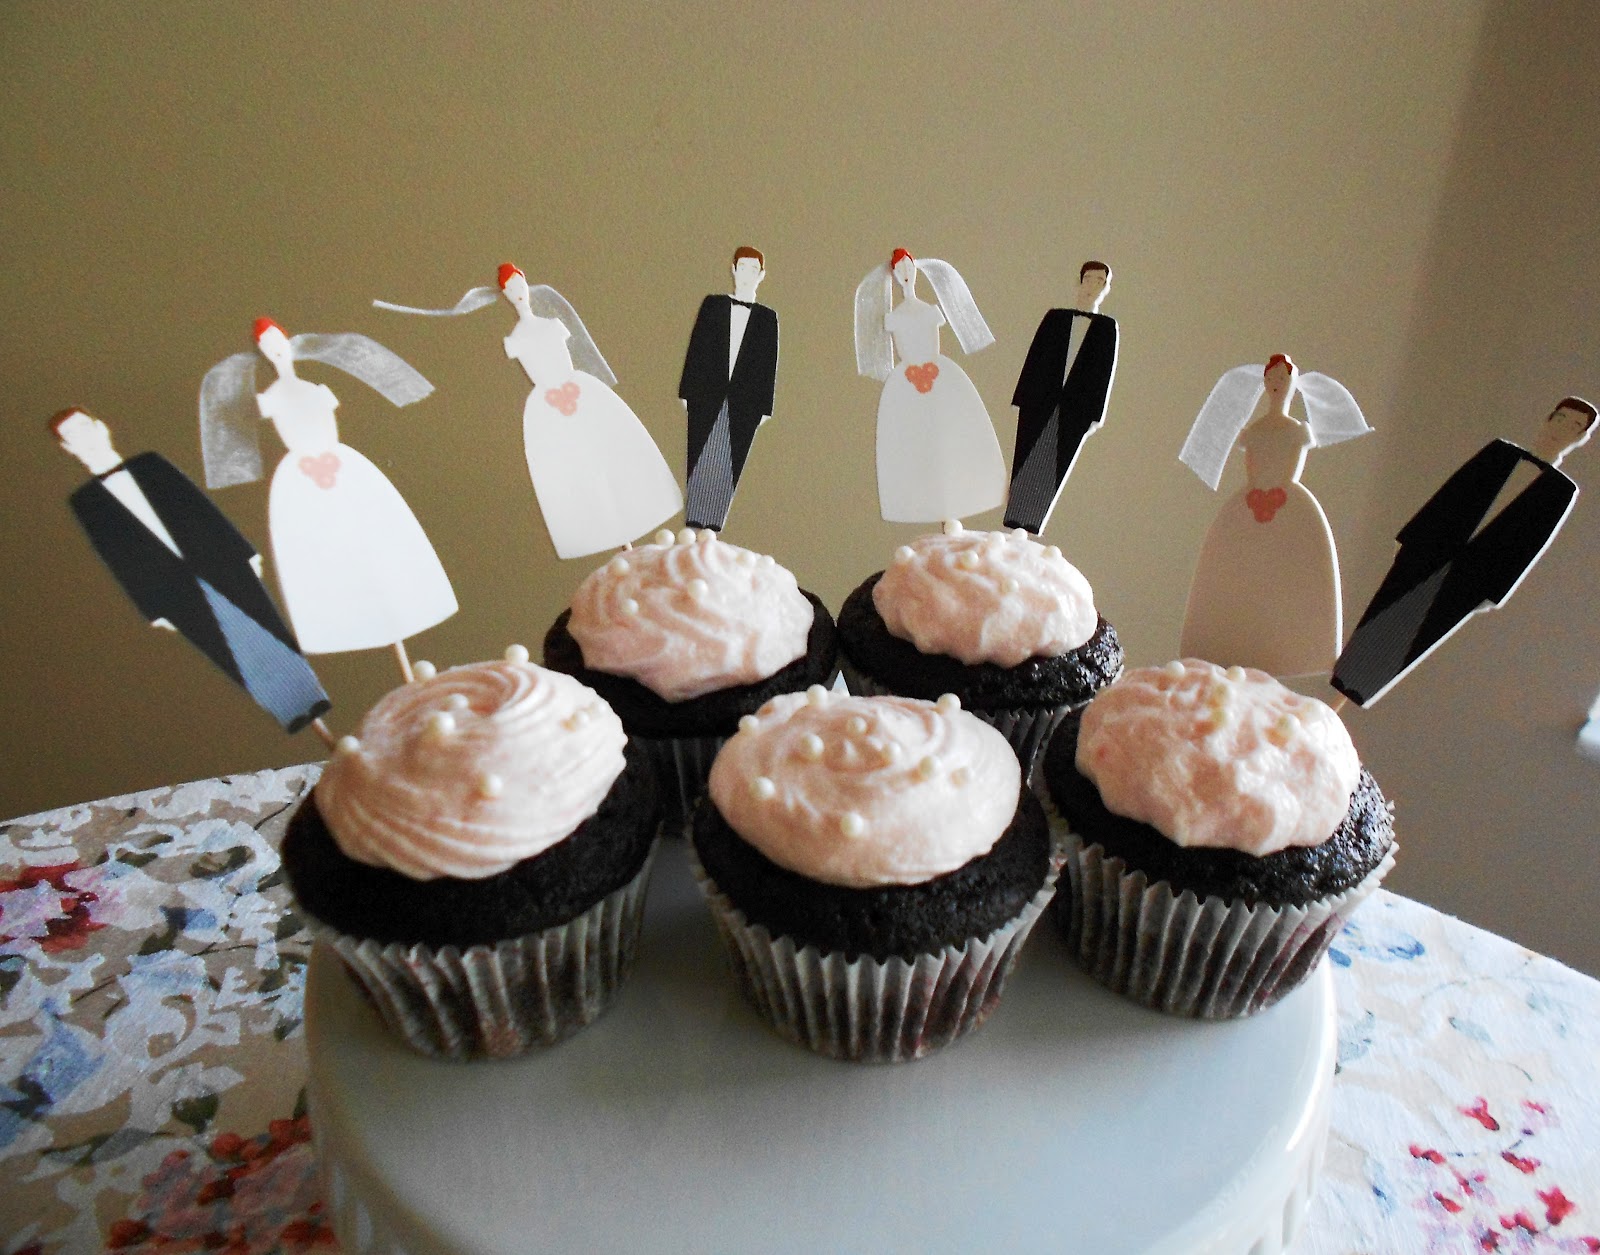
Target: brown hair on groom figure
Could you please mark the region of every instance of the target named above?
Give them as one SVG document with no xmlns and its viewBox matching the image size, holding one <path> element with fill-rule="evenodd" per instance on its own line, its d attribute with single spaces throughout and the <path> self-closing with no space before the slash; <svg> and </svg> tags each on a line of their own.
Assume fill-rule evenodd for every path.
<svg viewBox="0 0 1600 1255">
<path fill-rule="evenodd" d="M 1547 549 L 1575 504 L 1578 486 L 1558 468 L 1565 455 L 1588 440 L 1596 422 L 1596 406 L 1571 395 L 1556 403 L 1527 451 L 1506 440 L 1495 439 L 1462 465 L 1400 530 L 1396 538 L 1400 546 L 1391 567 L 1336 662 L 1331 683 L 1345 697 L 1363 707 L 1371 706 L 1472 616 L 1503 604 Z"/>
</svg>

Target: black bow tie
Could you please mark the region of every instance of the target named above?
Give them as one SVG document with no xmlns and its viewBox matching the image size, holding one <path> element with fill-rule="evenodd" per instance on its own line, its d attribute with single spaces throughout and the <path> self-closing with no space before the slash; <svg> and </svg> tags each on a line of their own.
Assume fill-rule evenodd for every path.
<svg viewBox="0 0 1600 1255">
<path fill-rule="evenodd" d="M 755 302 L 751 301 L 744 301 L 730 295 L 729 299 L 732 304 L 739 305 L 749 309 L 754 307 Z"/>
</svg>

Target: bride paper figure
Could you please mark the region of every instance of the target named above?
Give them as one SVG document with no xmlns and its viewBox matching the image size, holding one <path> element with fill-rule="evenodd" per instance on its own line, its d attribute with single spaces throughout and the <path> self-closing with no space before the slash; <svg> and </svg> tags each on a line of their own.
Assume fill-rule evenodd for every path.
<svg viewBox="0 0 1600 1255">
<path fill-rule="evenodd" d="M 208 371 L 200 392 L 200 425 L 207 486 L 212 489 L 256 481 L 263 474 L 258 435 L 259 419 L 270 420 L 288 450 L 273 473 L 269 495 L 269 520 L 273 557 L 285 606 L 302 649 L 309 655 L 393 646 L 409 680 L 403 640 L 452 616 L 458 608 L 453 589 L 426 534 L 397 490 L 370 460 L 340 441 L 335 414 L 339 401 L 329 387 L 298 377 L 295 361 L 315 361 L 335 366 L 370 386 L 398 407 L 427 397 L 433 386 L 400 357 L 365 336 L 304 334 L 291 338 L 270 318 L 255 321 L 256 350 L 231 356 Z M 262 358 L 273 366 L 277 379 L 257 394 L 255 373 Z"/>
<path fill-rule="evenodd" d="M 486 307 L 500 294 L 517 312 L 517 323 L 504 340 L 505 354 L 522 366 L 533 387 L 522 414 L 525 453 L 538 504 L 558 557 L 575 558 L 628 544 L 680 511 L 684 502 L 675 478 L 647 430 L 613 388 L 616 380 L 573 307 L 549 285 L 530 286 L 519 268 L 507 262 L 500 267 L 498 288 L 473 288 L 448 310 L 420 309 L 375 300 L 377 308 L 434 316 L 462 315 Z"/>
<path fill-rule="evenodd" d="M 888 264 L 875 267 L 857 286 L 855 301 L 855 332 L 858 373 L 884 382 L 877 418 L 877 478 L 882 518 L 891 522 L 934 522 L 968 516 L 999 506 L 1005 498 L 1007 483 L 1003 456 L 985 405 L 964 370 L 940 351 L 940 329 L 948 320 L 964 353 L 972 354 L 995 342 L 961 275 L 948 263 L 932 258 L 919 263 L 904 248 L 895 249 Z M 919 269 L 929 280 L 938 303 L 926 302 L 915 293 Z M 903 293 L 899 304 L 891 304 L 894 285 Z"/>
<path fill-rule="evenodd" d="M 1342 639 L 1340 578 L 1334 539 L 1320 502 L 1299 482 L 1308 450 L 1357 437 L 1371 431 L 1352 395 L 1335 380 L 1312 371 L 1302 376 L 1287 355 L 1275 354 L 1265 366 L 1237 366 L 1220 377 L 1191 429 L 1179 458 L 1215 491 L 1229 453 L 1235 444 L 1245 452 L 1246 485 L 1226 501 L 1205 536 L 1189 593 L 1180 653 L 1226 665 L 1250 665 L 1280 677 L 1329 673 Z M 1303 397 L 1307 422 L 1292 418 L 1288 409 L 1298 387 Z"/>
</svg>

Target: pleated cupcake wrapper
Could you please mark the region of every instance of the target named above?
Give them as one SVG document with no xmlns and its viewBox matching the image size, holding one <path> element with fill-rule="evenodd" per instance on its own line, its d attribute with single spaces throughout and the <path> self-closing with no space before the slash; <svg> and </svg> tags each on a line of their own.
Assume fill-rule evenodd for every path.
<svg viewBox="0 0 1600 1255">
<path fill-rule="evenodd" d="M 467 947 L 377 942 L 342 934 L 312 920 L 313 934 L 337 953 L 389 1029 L 422 1055 L 460 1060 L 518 1055 L 534 1047 L 553 1044 L 595 1019 L 611 1003 L 634 963 L 651 868 L 656 854 L 653 848 L 636 877 L 565 924 L 504 941 Z"/>
<path fill-rule="evenodd" d="M 1174 1015 L 1203 1019 L 1225 1019 L 1249 1016 L 1277 1002 L 1308 978 L 1352 913 L 1369 896 L 1394 864 L 1396 847 L 1393 843 L 1380 864 L 1354 887 L 1303 906 L 1275 907 L 1175 891 L 1166 881 L 1156 881 L 1066 829 L 1065 821 L 1045 798 L 1046 809 L 1066 851 L 1066 882 L 1054 907 L 1078 963 L 1103 985 L 1148 1007 Z"/>
<path fill-rule="evenodd" d="M 1011 744 L 1023 768 L 1024 780 L 1028 779 L 1038 756 L 1061 721 L 1074 710 L 1081 710 L 1086 703 L 1044 708 L 1011 708 L 991 711 L 975 709 L 969 711 L 1001 732 Z M 877 696 L 895 696 L 894 690 L 862 672 L 847 660 L 840 666 L 851 694 Z"/>
<path fill-rule="evenodd" d="M 632 743 L 642 748 L 652 765 L 657 779 L 663 820 L 662 834 L 675 837 L 682 834 L 683 826 L 698 800 L 706 791 L 709 774 L 715 755 L 728 738 L 721 736 L 658 738 L 631 737 Z"/>
<path fill-rule="evenodd" d="M 990 934 L 909 961 L 895 956 L 883 961 L 864 955 L 854 959 L 772 935 L 764 925 L 753 923 L 724 895 L 699 862 L 691 843 L 691 869 L 709 904 L 728 953 L 736 984 L 750 1003 L 783 1036 L 818 1053 L 849 1061 L 887 1063 L 911 1061 L 943 1046 L 980 1025 L 994 1007 L 1029 934 L 1053 894 L 1061 865 L 1059 852 L 1053 850 L 1046 882 L 1017 916 Z"/>
</svg>

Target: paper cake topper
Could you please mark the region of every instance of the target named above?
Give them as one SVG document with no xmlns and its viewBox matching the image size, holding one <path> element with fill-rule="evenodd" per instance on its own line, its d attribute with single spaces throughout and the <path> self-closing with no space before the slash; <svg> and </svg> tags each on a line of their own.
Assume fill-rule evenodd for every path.
<svg viewBox="0 0 1600 1255">
<path fill-rule="evenodd" d="M 1320 503 L 1300 482 L 1307 451 L 1371 431 L 1352 395 L 1335 380 L 1312 371 L 1301 375 L 1287 355 L 1277 354 L 1267 364 L 1236 367 L 1220 377 L 1191 428 L 1179 458 L 1215 491 L 1228 454 L 1235 445 L 1244 451 L 1247 484 L 1224 503 L 1204 539 L 1189 593 L 1179 653 L 1225 665 L 1253 666 L 1281 678 L 1329 673 L 1342 640 L 1340 576 L 1335 541 Z M 1288 413 L 1297 388 L 1303 397 L 1307 421 L 1302 423 Z"/>
<path fill-rule="evenodd" d="M 273 474 L 269 496 L 269 525 L 280 590 L 302 648 L 311 655 L 394 646 L 403 672 L 410 679 L 403 640 L 450 617 L 458 608 L 453 589 L 426 534 L 397 490 L 373 463 L 340 440 L 335 415 L 338 399 L 327 386 L 298 377 L 294 362 L 308 360 L 333 365 L 369 385 L 396 405 L 408 405 L 428 395 L 433 387 L 400 357 L 363 335 L 304 335 L 290 338 L 270 319 L 256 320 L 256 349 L 227 358 L 207 373 L 200 392 L 200 427 L 208 487 L 249 482 L 262 474 L 257 430 L 261 419 L 271 420 L 287 450 Z M 257 394 L 254 376 L 263 358 L 277 371 L 274 382 Z"/>
<path fill-rule="evenodd" d="M 1011 401 L 1018 410 L 1018 425 L 1004 525 L 1008 528 L 1021 527 L 1036 535 L 1042 533 L 1087 435 L 1103 424 L 1116 364 L 1119 330 L 1113 318 L 1098 312 L 1113 275 L 1104 262 L 1088 261 L 1081 266 L 1076 307 L 1051 310 L 1044 316 L 1029 349 Z"/>
<path fill-rule="evenodd" d="M 1506 440 L 1493 440 L 1454 472 L 1397 534 L 1398 550 L 1388 572 L 1337 660 L 1331 680 L 1333 687 L 1355 704 L 1369 708 L 1476 613 L 1502 605 L 1548 548 L 1569 515 L 1578 494 L 1577 485 L 1557 468 L 1565 455 L 1589 439 L 1596 420 L 1596 407 L 1580 397 L 1563 398 L 1544 420 L 1529 452 Z"/>
<path fill-rule="evenodd" d="M 517 311 L 517 323 L 504 341 L 505 354 L 522 366 L 533 386 L 523 412 L 524 449 L 536 497 L 556 553 L 565 560 L 628 544 L 679 511 L 684 503 L 675 479 L 652 438 L 625 402 L 611 388 L 617 382 L 572 306 L 549 285 L 530 286 L 520 269 L 508 262 L 500 267 L 498 288 L 472 288 L 451 309 L 423 309 L 374 300 L 376 308 L 430 316 L 457 316 L 486 307 L 498 292 Z"/>
<path fill-rule="evenodd" d="M 772 308 L 755 302 L 756 292 L 765 275 L 763 254 L 743 245 L 734 251 L 731 267 L 734 292 L 731 296 L 709 295 L 702 302 L 688 344 L 678 393 L 687 415 L 686 510 L 688 527 L 722 530 L 756 429 L 772 415 L 778 359 L 778 319 Z"/>
<path fill-rule="evenodd" d="M 964 281 L 952 265 L 937 259 L 916 260 L 904 249 L 895 249 L 888 262 L 874 267 L 860 282 L 855 293 L 855 337 L 858 374 L 885 382 L 877 407 L 876 462 L 881 517 L 890 522 L 934 522 L 967 516 L 996 507 L 1004 500 L 1006 479 L 1003 456 L 985 405 L 966 373 L 940 350 L 940 327 L 949 323 L 964 353 L 972 354 L 995 342 Z M 928 278 L 937 302 L 929 303 L 916 294 L 918 271 Z M 896 285 L 903 295 L 897 305 L 892 300 Z"/>
<path fill-rule="evenodd" d="M 290 733 L 312 724 L 331 743 L 320 717 L 331 704 L 260 579 L 260 556 L 208 497 L 173 465 L 156 452 L 144 452 L 125 459 L 115 450 L 107 425 L 79 408 L 60 411 L 49 424 L 62 449 L 82 463 L 93 476 L 70 495 L 70 506 L 100 558 L 152 626 L 181 633 Z"/>
</svg>

